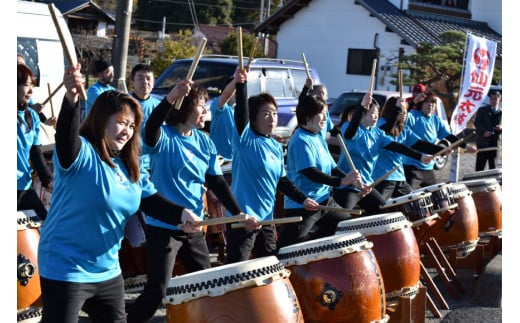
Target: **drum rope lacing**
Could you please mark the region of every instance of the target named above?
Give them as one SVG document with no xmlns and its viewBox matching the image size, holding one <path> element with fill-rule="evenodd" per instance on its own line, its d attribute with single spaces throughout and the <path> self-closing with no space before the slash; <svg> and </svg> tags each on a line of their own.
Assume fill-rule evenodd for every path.
<svg viewBox="0 0 520 323">
<path fill-rule="evenodd" d="M 376 221 L 357 224 L 348 224 L 344 226 L 338 226 L 336 230 L 339 231 L 356 231 L 374 227 L 385 226 L 392 224 L 401 223 L 404 221 L 407 221 L 407 218 L 403 215 L 399 216 L 393 217 L 390 218 L 382 219 Z"/>
<path fill-rule="evenodd" d="M 182 294 L 211 289 L 217 287 L 252 280 L 256 278 L 279 273 L 285 269 L 282 263 L 279 263 L 237 274 L 225 276 L 204 281 L 172 287 L 168 287 L 166 293 L 167 295 Z"/>
<path fill-rule="evenodd" d="M 22 309 L 21 309 L 17 311 L 17 320 L 18 322 L 31 319 L 41 318 L 43 314 L 43 308 L 41 307 L 30 307 Z"/>
<path fill-rule="evenodd" d="M 282 260 L 296 258 L 309 255 L 316 254 L 320 254 L 326 251 L 333 251 L 344 248 L 357 245 L 368 242 L 365 236 L 360 236 L 355 238 L 341 241 L 340 242 L 332 243 L 327 244 L 310 248 L 303 249 L 285 253 L 280 253 L 277 255 L 278 259 Z"/>
</svg>

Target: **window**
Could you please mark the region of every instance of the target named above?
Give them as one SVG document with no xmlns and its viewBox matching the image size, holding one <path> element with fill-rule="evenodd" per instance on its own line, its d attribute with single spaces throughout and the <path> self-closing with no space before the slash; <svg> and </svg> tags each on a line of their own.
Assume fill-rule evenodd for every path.
<svg viewBox="0 0 520 323">
<path fill-rule="evenodd" d="M 371 75 L 373 62 L 373 59 L 377 58 L 377 50 L 373 49 L 349 49 L 348 53 L 347 64 L 347 74 L 365 75 Z"/>
</svg>

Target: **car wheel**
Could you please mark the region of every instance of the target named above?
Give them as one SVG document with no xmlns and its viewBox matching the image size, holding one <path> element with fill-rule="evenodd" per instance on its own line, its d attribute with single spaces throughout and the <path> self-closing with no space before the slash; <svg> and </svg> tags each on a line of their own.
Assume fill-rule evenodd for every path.
<svg viewBox="0 0 520 323">
<path fill-rule="evenodd" d="M 446 165 L 448 160 L 448 156 L 442 156 L 435 159 L 434 167 L 436 170 L 440 170 L 444 168 Z"/>
</svg>

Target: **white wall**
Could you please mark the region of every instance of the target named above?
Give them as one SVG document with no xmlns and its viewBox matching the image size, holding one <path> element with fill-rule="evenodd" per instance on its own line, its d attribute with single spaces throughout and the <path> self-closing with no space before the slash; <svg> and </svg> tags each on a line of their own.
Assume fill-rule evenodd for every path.
<svg viewBox="0 0 520 323">
<path fill-rule="evenodd" d="M 495 0 L 491 1 L 487 0 L 470 0 L 469 6 L 469 10 L 471 11 L 473 20 L 487 22 L 491 29 L 502 35 L 502 0 Z"/>
<path fill-rule="evenodd" d="M 360 5 L 355 5 L 354 0 L 338 1 L 330 1 L 316 0 L 309 3 L 308 7 L 303 8 L 291 19 L 284 23 L 277 35 L 278 48 L 277 57 L 300 60 L 303 51 L 309 63 L 318 70 L 322 82 L 327 86 L 330 97 L 337 97 L 344 91 L 354 89 L 366 89 L 369 85 L 370 76 L 365 76 L 346 74 L 348 48 L 370 49 L 374 48 L 375 35 L 378 34 L 376 46 L 380 48 L 379 66 L 388 64 L 388 58 L 397 56 L 399 47 L 404 47 L 406 55 L 416 50 L 412 47 L 401 45 L 400 38 L 396 34 L 385 31 L 385 26 L 376 18 L 370 17 L 368 11 Z M 395 90 L 395 86 L 390 84 L 389 71 L 384 77 L 384 73 L 379 69 L 379 76 L 374 89 L 385 90 Z"/>
</svg>

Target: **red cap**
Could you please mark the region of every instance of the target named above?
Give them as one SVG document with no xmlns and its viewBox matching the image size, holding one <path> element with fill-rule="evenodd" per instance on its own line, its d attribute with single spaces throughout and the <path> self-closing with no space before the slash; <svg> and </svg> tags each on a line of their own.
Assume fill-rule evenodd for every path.
<svg viewBox="0 0 520 323">
<path fill-rule="evenodd" d="M 425 86 L 422 84 L 415 84 L 413 88 L 413 92 L 425 92 L 426 90 Z"/>
</svg>

